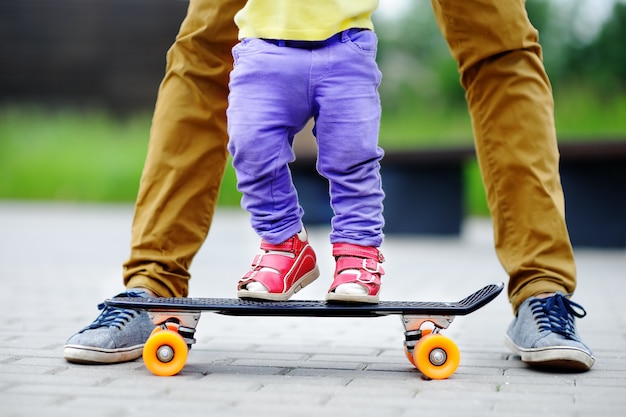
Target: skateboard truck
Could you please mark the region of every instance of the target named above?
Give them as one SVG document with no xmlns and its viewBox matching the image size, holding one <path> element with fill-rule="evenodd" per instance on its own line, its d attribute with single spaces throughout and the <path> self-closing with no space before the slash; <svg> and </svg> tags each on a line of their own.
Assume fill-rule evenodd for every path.
<svg viewBox="0 0 626 417">
<path fill-rule="evenodd" d="M 439 316 L 417 315 L 402 315 L 401 318 L 405 331 L 405 340 L 404 344 L 405 348 L 405 353 L 409 361 L 417 367 L 415 360 L 415 349 L 421 339 L 430 334 L 436 335 L 443 329 L 447 329 L 454 319 L 454 316 L 449 316 L 445 315 Z M 448 354 L 445 349 L 439 348 L 433 348 L 428 355 L 428 361 L 435 367 L 443 366 L 448 360 Z M 423 326 L 427 323 L 433 324 L 433 328 Z M 432 379 L 431 377 L 425 374 L 425 378 Z"/>
<path fill-rule="evenodd" d="M 176 332 L 181 335 L 183 339 L 189 348 L 196 343 L 196 339 L 194 337 L 199 320 L 201 315 L 201 311 L 176 311 L 156 310 L 147 312 L 152 322 L 158 329 L 169 330 Z"/>
</svg>

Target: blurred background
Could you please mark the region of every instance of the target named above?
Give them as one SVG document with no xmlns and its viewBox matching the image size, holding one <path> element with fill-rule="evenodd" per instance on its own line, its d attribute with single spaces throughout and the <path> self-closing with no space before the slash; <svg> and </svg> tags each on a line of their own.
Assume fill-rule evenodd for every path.
<svg viewBox="0 0 626 417">
<path fill-rule="evenodd" d="M 165 55 L 189 6 L 184 0 L 3 0 L 0 4 L 0 199 L 106 202 L 133 202 L 146 152 L 152 110 L 165 65 Z M 532 22 L 539 29 L 546 67 L 554 87 L 557 127 L 560 143 L 626 141 L 626 0 L 527 0 L 527 9 Z M 389 151 L 409 149 L 441 149 L 472 146 L 471 127 L 456 67 L 436 26 L 428 0 L 382 0 L 374 19 L 379 38 L 379 64 L 384 75 L 380 91 L 383 104 L 380 144 Z M 467 214 L 482 216 L 488 214 L 475 161 L 470 158 L 464 166 Z M 229 166 L 220 197 L 221 205 L 239 206 L 233 173 Z"/>
</svg>

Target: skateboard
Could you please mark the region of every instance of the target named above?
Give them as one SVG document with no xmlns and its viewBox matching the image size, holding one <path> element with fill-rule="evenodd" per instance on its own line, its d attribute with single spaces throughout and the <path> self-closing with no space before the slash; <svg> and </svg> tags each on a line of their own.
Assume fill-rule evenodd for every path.
<svg viewBox="0 0 626 417">
<path fill-rule="evenodd" d="M 447 329 L 456 316 L 467 315 L 484 306 L 497 297 L 504 287 L 503 282 L 486 286 L 459 301 L 452 302 L 400 301 L 382 301 L 377 304 L 367 304 L 296 300 L 279 302 L 221 298 L 113 298 L 105 301 L 106 306 L 147 311 L 152 321 L 156 326 L 143 348 L 144 365 L 155 375 L 170 376 L 179 373 L 185 365 L 189 349 L 195 342 L 194 334 L 202 312 L 207 311 L 222 315 L 235 316 L 330 317 L 344 317 L 360 318 L 399 315 L 403 323 L 405 337 L 404 348 L 407 359 L 428 379 L 446 379 L 456 371 L 460 361 L 460 351 L 453 341 L 439 332 L 443 329 Z"/>
</svg>

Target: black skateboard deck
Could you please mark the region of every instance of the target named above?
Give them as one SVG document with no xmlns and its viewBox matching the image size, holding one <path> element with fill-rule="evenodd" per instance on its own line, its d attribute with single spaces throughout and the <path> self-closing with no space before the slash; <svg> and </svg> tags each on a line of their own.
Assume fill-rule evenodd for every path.
<svg viewBox="0 0 626 417">
<path fill-rule="evenodd" d="M 503 290 L 503 284 L 492 284 L 484 287 L 459 301 L 452 302 L 430 301 L 382 301 L 377 304 L 329 302 L 323 301 L 308 301 L 294 300 L 281 302 L 273 301 L 259 301 L 224 298 L 117 298 L 106 300 L 105 305 L 123 308 L 153 311 L 175 311 L 179 312 L 196 311 L 211 311 L 218 314 L 233 316 L 338 317 L 373 317 L 391 315 L 447 315 L 460 316 L 469 314 L 489 303 Z"/>
<path fill-rule="evenodd" d="M 224 298 L 116 298 L 105 300 L 106 305 L 121 308 L 147 311 L 156 327 L 144 345 L 143 357 L 146 367 L 156 375 L 174 375 L 182 370 L 187 358 L 188 351 L 195 342 L 194 336 L 201 313 L 205 311 L 231 316 L 313 317 L 349 317 L 358 318 L 400 315 L 405 329 L 405 353 L 409 361 L 428 379 L 446 379 L 455 372 L 460 362 L 460 353 L 455 343 L 440 333 L 442 329 L 448 328 L 455 316 L 467 315 L 486 305 L 500 294 L 504 287 L 503 283 L 486 286 L 456 302 L 426 301 L 382 301 L 377 304 L 366 304 L 295 300 L 282 302 L 245 300 Z"/>
</svg>

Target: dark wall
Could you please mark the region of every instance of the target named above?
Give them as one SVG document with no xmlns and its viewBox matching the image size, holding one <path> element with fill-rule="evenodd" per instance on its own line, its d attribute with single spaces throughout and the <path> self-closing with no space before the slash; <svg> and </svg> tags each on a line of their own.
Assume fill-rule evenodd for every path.
<svg viewBox="0 0 626 417">
<path fill-rule="evenodd" d="M 1 0 L 0 5 L 0 104 L 20 102 L 35 102 L 51 104 L 92 105 L 104 106 L 117 113 L 152 109 L 159 84 L 165 70 L 165 55 L 174 40 L 187 9 L 188 2 L 179 0 Z"/>
</svg>

